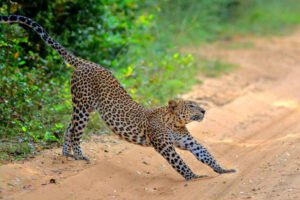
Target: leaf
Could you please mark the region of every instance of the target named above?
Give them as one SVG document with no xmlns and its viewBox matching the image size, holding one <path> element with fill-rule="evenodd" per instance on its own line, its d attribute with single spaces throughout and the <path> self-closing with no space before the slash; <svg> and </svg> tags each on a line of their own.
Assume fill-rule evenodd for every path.
<svg viewBox="0 0 300 200">
<path fill-rule="evenodd" d="M 130 77 L 133 73 L 133 68 L 129 66 L 127 69 L 127 71 L 125 75 L 123 75 L 127 78 Z"/>
<path fill-rule="evenodd" d="M 19 56 L 19 52 L 17 52 L 14 54 L 14 58 L 17 59 Z"/>
<path fill-rule="evenodd" d="M 23 60 L 18 63 L 19 66 L 22 65 L 26 64 L 26 61 Z"/>
</svg>

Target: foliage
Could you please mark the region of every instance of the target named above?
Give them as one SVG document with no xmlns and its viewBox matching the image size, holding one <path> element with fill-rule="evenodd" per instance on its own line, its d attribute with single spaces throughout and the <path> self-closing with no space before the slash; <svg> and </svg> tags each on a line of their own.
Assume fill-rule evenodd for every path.
<svg viewBox="0 0 300 200">
<path fill-rule="evenodd" d="M 299 0 L 288 0 L 284 1 L 280 0 L 246 0 L 188 0 L 184 1 L 178 0 L 164 0 L 160 7 L 160 23 L 159 30 L 161 34 L 160 36 L 160 40 L 168 40 L 170 44 L 175 44 L 178 46 L 196 45 L 205 42 L 228 39 L 239 34 L 250 34 L 266 35 L 284 33 L 292 27 L 300 23 L 300 7 Z"/>
<path fill-rule="evenodd" d="M 167 100 L 174 97 L 194 83 L 195 81 L 192 74 L 195 74 L 197 69 L 194 64 L 193 57 L 192 55 L 179 55 L 177 52 L 172 55 L 168 55 L 163 57 L 157 57 L 152 60 L 154 61 L 145 61 L 139 65 L 130 65 L 126 68 L 117 72 L 117 76 L 119 80 L 124 83 L 125 87 L 128 88 L 130 95 L 134 97 L 137 101 L 142 102 L 148 106 L 154 106 L 166 103 Z M 180 76 L 177 74 L 180 73 Z"/>
</svg>

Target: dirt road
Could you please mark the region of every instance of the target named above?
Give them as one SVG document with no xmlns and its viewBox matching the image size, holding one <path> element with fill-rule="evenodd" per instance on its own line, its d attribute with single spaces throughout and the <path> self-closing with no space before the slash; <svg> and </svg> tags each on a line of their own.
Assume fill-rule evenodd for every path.
<svg viewBox="0 0 300 200">
<path fill-rule="evenodd" d="M 217 159 L 224 166 L 239 170 L 236 174 L 217 175 L 209 168 L 196 160 L 189 152 L 178 151 L 183 158 L 196 173 L 209 175 L 209 178 L 187 182 L 172 169 L 163 158 L 152 149 L 133 145 L 120 140 L 112 136 L 93 137 L 92 141 L 84 143 L 85 152 L 92 160 L 91 165 L 84 162 L 64 159 L 60 155 L 60 149 L 46 151 L 32 160 L 21 163 L 4 165 L 0 167 L 0 199 L 13 200 L 25 199 L 32 200 L 89 200 L 112 199 L 132 200 L 155 199 L 220 200 L 251 199 L 260 200 L 264 199 L 281 200 L 300 200 L 300 68 L 300 31 L 291 35 L 279 38 L 259 39 L 237 39 L 201 49 L 191 49 L 185 50 L 203 55 L 215 59 L 221 59 L 239 66 L 236 71 L 218 78 L 205 78 L 203 84 L 195 86 L 193 90 L 183 97 L 197 100 L 207 104 L 208 110 L 205 121 L 201 123 L 192 123 L 189 128 L 193 135 L 214 154 Z"/>
</svg>

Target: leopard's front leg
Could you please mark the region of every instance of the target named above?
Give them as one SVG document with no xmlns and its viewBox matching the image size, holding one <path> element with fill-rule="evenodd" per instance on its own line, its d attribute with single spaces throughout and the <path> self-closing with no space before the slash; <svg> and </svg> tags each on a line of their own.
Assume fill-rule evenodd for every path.
<svg viewBox="0 0 300 200">
<path fill-rule="evenodd" d="M 234 169 L 226 169 L 222 168 L 214 158 L 208 151 L 208 150 L 197 142 L 191 135 L 187 134 L 172 134 L 172 137 L 175 145 L 180 148 L 184 150 L 188 150 L 200 161 L 206 164 L 212 168 L 215 172 L 220 174 L 227 173 L 233 173 L 237 171 Z"/>
<path fill-rule="evenodd" d="M 175 150 L 173 143 L 171 139 L 167 133 L 154 133 L 152 132 L 150 139 L 152 145 L 158 153 L 160 153 L 176 171 L 179 173 L 187 180 L 206 177 L 207 176 L 202 176 L 194 174 L 190 168 L 188 167 Z"/>
</svg>

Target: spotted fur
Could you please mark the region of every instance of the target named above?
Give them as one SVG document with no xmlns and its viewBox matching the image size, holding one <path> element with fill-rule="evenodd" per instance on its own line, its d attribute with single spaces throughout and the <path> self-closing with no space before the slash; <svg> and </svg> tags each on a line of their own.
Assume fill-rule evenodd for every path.
<svg viewBox="0 0 300 200">
<path fill-rule="evenodd" d="M 151 146 L 167 160 L 173 168 L 187 180 L 203 177 L 194 174 L 175 151 L 175 147 L 190 151 L 200 161 L 208 165 L 217 173 L 228 173 L 236 171 L 224 169 L 218 164 L 210 153 L 191 136 L 185 126 L 192 121 L 201 121 L 206 111 L 194 102 L 181 100 L 170 100 L 168 106 L 152 109 L 148 109 L 134 101 L 110 71 L 97 64 L 77 57 L 70 53 L 61 45 L 52 39 L 48 34 L 41 26 L 31 19 L 23 16 L 11 15 L 8 16 L 0 16 L 0 23 L 16 23 L 23 24 L 35 30 L 46 43 L 59 53 L 64 60 L 75 68 L 71 81 L 71 87 L 73 112 L 71 121 L 64 135 L 64 143 L 62 152 L 64 156 L 72 156 L 77 160 L 89 160 L 84 155 L 80 146 L 80 140 L 84 130 L 89 120 L 90 112 L 94 110 L 98 111 L 102 118 L 114 133 L 126 140 L 133 143 L 145 146 Z"/>
</svg>

